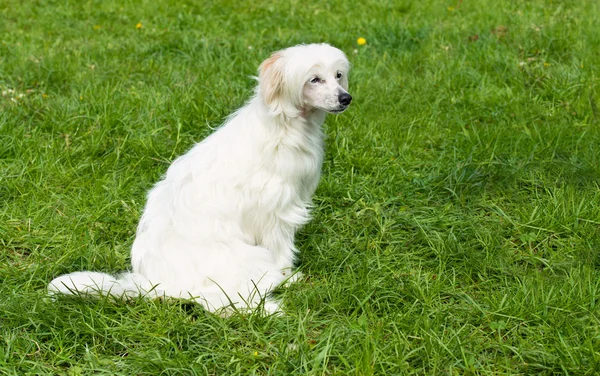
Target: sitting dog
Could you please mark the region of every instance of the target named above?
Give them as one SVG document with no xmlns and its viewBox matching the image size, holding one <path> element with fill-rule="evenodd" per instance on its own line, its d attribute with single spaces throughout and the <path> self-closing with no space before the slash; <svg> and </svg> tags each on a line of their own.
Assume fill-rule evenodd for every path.
<svg viewBox="0 0 600 376">
<path fill-rule="evenodd" d="M 321 128 L 327 113 L 342 113 L 353 100 L 348 91 L 349 62 L 342 51 L 326 44 L 297 45 L 277 52 L 260 65 L 256 92 L 247 104 L 232 114 L 220 128 L 173 162 L 162 181 L 158 182 L 150 192 L 131 251 L 132 272 L 114 277 L 103 273 L 83 271 L 60 276 L 49 283 L 49 292 L 54 293 L 128 297 L 139 296 L 186 298 L 195 300 L 212 312 L 228 307 L 238 309 L 255 309 L 263 300 L 265 312 L 279 311 L 279 302 L 267 296 L 270 291 L 291 277 L 297 249 L 294 245 L 295 232 L 309 220 L 312 196 L 318 184 L 324 153 L 324 136 Z"/>
</svg>

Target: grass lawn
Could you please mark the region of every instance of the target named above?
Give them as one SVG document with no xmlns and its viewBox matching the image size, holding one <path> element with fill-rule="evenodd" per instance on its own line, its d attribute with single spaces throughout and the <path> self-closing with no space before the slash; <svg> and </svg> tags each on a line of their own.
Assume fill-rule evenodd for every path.
<svg viewBox="0 0 600 376">
<path fill-rule="evenodd" d="M 596 1 L 514 0 L 266 2 L 132 1 L 4 1 L 0 3 L 0 374 L 124 375 L 343 374 L 363 375 L 546 374 L 592 375 L 600 372 L 600 3 Z M 161 177 L 170 162 L 204 137 L 252 94 L 257 65 L 275 50 L 295 44 L 326 41 L 345 51 L 353 65 L 349 89 L 355 100 L 347 113 L 326 120 L 327 154 L 315 201 L 314 220 L 299 233 L 300 267 L 307 279 L 279 292 L 287 313 L 279 317 L 241 316 L 220 319 L 187 302 L 84 300 L 64 297 L 52 302 L 44 293 L 48 281 L 61 274 L 85 269 L 115 273 L 129 268 L 128 253 L 148 189 Z"/>
</svg>

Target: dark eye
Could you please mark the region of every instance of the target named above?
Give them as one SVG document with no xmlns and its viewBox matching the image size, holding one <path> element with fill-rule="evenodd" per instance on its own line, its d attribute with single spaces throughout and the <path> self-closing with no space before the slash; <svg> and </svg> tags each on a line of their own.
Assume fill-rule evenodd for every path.
<svg viewBox="0 0 600 376">
<path fill-rule="evenodd" d="M 308 82 L 312 83 L 316 83 L 320 82 L 320 78 L 319 77 L 315 77 L 309 80 L 311 81 Z"/>
<path fill-rule="evenodd" d="M 338 80 L 342 78 L 343 75 L 342 72 L 337 72 L 336 76 L 336 80 L 337 78 Z"/>
</svg>

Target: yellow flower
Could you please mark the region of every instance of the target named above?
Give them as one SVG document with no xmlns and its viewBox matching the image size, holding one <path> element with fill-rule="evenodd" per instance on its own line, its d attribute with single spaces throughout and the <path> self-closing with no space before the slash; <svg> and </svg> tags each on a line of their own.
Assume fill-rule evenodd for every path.
<svg viewBox="0 0 600 376">
<path fill-rule="evenodd" d="M 550 63 L 545 62 L 542 64 L 546 67 L 550 66 Z"/>
<path fill-rule="evenodd" d="M 256 351 L 254 351 L 253 355 L 256 356 L 258 356 L 258 352 Z"/>
<path fill-rule="evenodd" d="M 365 38 L 361 37 L 360 36 L 357 40 L 357 44 L 360 45 L 365 45 L 367 41 L 366 40 Z"/>
<path fill-rule="evenodd" d="M 100 25 L 94 25 L 93 28 L 94 30 L 98 30 L 102 28 L 101 27 Z"/>
<path fill-rule="evenodd" d="M 137 23 L 135 27 L 137 28 L 135 29 L 141 29 L 142 27 L 142 23 L 140 22 L 138 23 Z"/>
<path fill-rule="evenodd" d="M 447 9 L 449 10 L 447 11 L 451 11 L 450 12 L 455 10 L 455 8 L 451 6 L 450 5 Z"/>
</svg>

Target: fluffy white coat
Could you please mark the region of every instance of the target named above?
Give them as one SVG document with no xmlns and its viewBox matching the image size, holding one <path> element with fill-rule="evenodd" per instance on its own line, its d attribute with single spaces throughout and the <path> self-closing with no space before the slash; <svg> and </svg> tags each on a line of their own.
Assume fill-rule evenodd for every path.
<svg viewBox="0 0 600 376">
<path fill-rule="evenodd" d="M 318 184 L 324 152 L 322 126 L 327 112 L 334 113 L 344 112 L 352 98 L 347 92 L 349 63 L 341 51 L 326 44 L 297 45 L 275 53 L 260 65 L 257 92 L 246 105 L 230 116 L 218 130 L 173 162 L 163 179 L 150 191 L 131 252 L 132 272 L 115 277 L 99 272 L 78 272 L 58 277 L 49 284 L 49 292 L 69 294 L 128 296 L 146 295 L 193 299 L 212 312 L 225 307 L 256 308 L 273 288 L 290 278 L 297 250 L 293 243 L 296 231 L 309 220 L 312 196 Z M 279 310 L 278 302 L 267 298 L 264 308 L 270 313 Z"/>
</svg>

